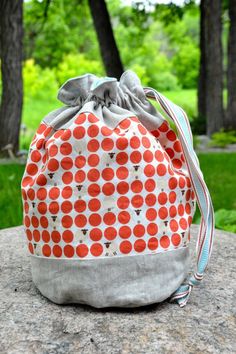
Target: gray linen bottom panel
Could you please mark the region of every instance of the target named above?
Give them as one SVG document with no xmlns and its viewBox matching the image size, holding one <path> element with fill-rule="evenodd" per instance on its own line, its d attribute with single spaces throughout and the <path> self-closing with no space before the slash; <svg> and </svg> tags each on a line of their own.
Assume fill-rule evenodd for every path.
<svg viewBox="0 0 236 354">
<path fill-rule="evenodd" d="M 156 254 L 105 258 L 88 260 L 49 259 L 35 256 L 31 256 L 32 271 L 33 281 L 42 294 L 49 299 L 57 304 L 76 303 L 87 304 L 97 308 L 108 307 L 136 307 L 146 305 L 163 301 L 167 298 L 176 290 L 186 277 L 189 269 L 189 248 L 182 248 L 180 249 Z"/>
</svg>

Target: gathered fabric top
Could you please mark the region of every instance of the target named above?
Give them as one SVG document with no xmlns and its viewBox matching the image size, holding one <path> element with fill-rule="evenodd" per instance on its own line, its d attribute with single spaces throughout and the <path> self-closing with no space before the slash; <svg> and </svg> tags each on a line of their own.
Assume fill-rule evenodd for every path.
<svg viewBox="0 0 236 354">
<path fill-rule="evenodd" d="M 146 97 L 144 90 L 138 77 L 133 71 L 129 70 L 124 72 L 119 81 L 115 78 L 106 77 L 100 78 L 90 73 L 74 78 L 70 79 L 63 84 L 58 93 L 58 99 L 66 105 L 52 112 L 44 118 L 44 122 L 52 126 L 56 129 L 67 128 L 73 120 L 73 117 L 79 112 L 86 111 L 93 111 L 101 119 L 105 121 L 107 125 L 113 128 L 122 120 L 130 116 L 137 116 L 144 125 L 150 130 L 162 124 L 164 119 L 162 116 L 149 101 Z"/>
</svg>

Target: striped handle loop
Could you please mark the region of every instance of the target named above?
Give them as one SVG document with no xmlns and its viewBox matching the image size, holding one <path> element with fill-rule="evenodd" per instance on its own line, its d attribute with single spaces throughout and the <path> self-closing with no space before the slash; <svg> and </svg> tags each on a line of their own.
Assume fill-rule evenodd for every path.
<svg viewBox="0 0 236 354">
<path fill-rule="evenodd" d="M 168 116 L 175 124 L 177 128 L 179 138 L 182 146 L 185 159 L 191 181 L 196 197 L 201 214 L 201 220 L 196 248 L 197 256 L 197 269 L 193 276 L 189 277 L 184 284 L 180 286 L 172 296 L 171 300 L 176 300 L 181 307 L 185 306 L 189 298 L 192 289 L 194 285 L 198 285 L 201 281 L 209 260 L 212 250 L 214 234 L 214 212 L 210 195 L 202 174 L 200 168 L 198 159 L 193 147 L 193 140 L 190 125 L 187 117 L 184 111 L 154 89 L 146 87 L 144 90 L 146 97 L 157 101 Z"/>
</svg>

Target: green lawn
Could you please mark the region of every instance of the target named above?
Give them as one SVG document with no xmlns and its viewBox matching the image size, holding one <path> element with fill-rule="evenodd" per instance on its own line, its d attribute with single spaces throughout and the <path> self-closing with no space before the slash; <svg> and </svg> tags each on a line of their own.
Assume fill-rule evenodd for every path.
<svg viewBox="0 0 236 354">
<path fill-rule="evenodd" d="M 184 110 L 187 114 L 190 121 L 194 118 L 198 117 L 197 116 L 197 90 L 195 89 L 184 89 L 182 90 L 174 91 L 170 91 L 162 92 L 165 96 L 176 104 L 183 108 Z M 223 97 L 224 102 L 224 106 L 226 106 L 227 100 L 227 94 L 226 90 L 224 90 Z"/>
<path fill-rule="evenodd" d="M 184 89 L 186 90 L 171 91 L 163 92 L 164 95 L 170 100 L 184 109 L 184 110 L 187 114 L 190 120 L 191 120 L 197 116 L 197 93 L 196 89 Z"/>
<path fill-rule="evenodd" d="M 24 170 L 24 166 L 20 165 L 0 165 L 0 229 L 18 225 L 22 224 L 22 212 L 21 195 L 20 186 L 22 175 Z"/>
<path fill-rule="evenodd" d="M 21 148 L 28 149 L 33 136 L 42 119 L 50 112 L 58 108 L 63 104 L 56 99 L 56 92 L 54 97 L 42 97 L 37 99 L 33 97 L 28 97 L 24 99 L 23 113 L 22 122 L 26 127 L 26 133 L 21 132 L 20 138 Z"/>
<path fill-rule="evenodd" d="M 205 178 L 207 184 L 211 193 L 215 210 L 222 209 L 232 210 L 236 208 L 236 195 L 235 191 L 236 177 L 236 153 L 213 153 L 211 154 L 201 154 L 199 157 L 201 165 Z M 20 183 L 24 167 L 20 165 L 0 165 L 0 228 L 4 228 L 21 224 L 22 222 L 22 211 L 20 191 Z M 198 217 L 197 213 L 195 221 Z"/>
<path fill-rule="evenodd" d="M 205 177 L 205 180 L 207 184 L 211 194 L 215 210 L 222 209 L 236 209 L 236 153 L 213 153 L 211 154 L 202 154 L 199 156 L 200 160 L 201 168 Z"/>
<path fill-rule="evenodd" d="M 24 102 L 23 111 L 23 122 L 27 127 L 28 128 L 34 131 L 36 129 L 43 117 L 51 111 L 56 109 L 60 107 L 61 105 L 60 101 L 58 101 L 56 97 L 46 97 L 38 99 L 32 97 L 30 98 L 25 98 Z"/>
</svg>

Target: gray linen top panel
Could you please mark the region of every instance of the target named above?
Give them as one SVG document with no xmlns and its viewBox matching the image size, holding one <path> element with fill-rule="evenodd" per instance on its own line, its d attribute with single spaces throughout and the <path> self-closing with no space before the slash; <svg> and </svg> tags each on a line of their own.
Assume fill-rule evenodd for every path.
<svg viewBox="0 0 236 354">
<path fill-rule="evenodd" d="M 88 74 L 68 80 L 59 90 L 58 95 L 58 99 L 66 105 L 66 106 L 50 113 L 42 120 L 47 124 L 51 125 L 55 130 L 68 128 L 73 122 L 78 113 L 87 112 L 93 113 L 109 127 L 114 128 L 124 119 L 133 116 L 137 116 L 145 127 L 149 130 L 156 129 L 165 120 L 162 116 L 147 99 L 138 76 L 133 72 L 128 69 L 121 77 L 119 82 L 114 78 L 99 78 L 92 74 Z"/>
</svg>

